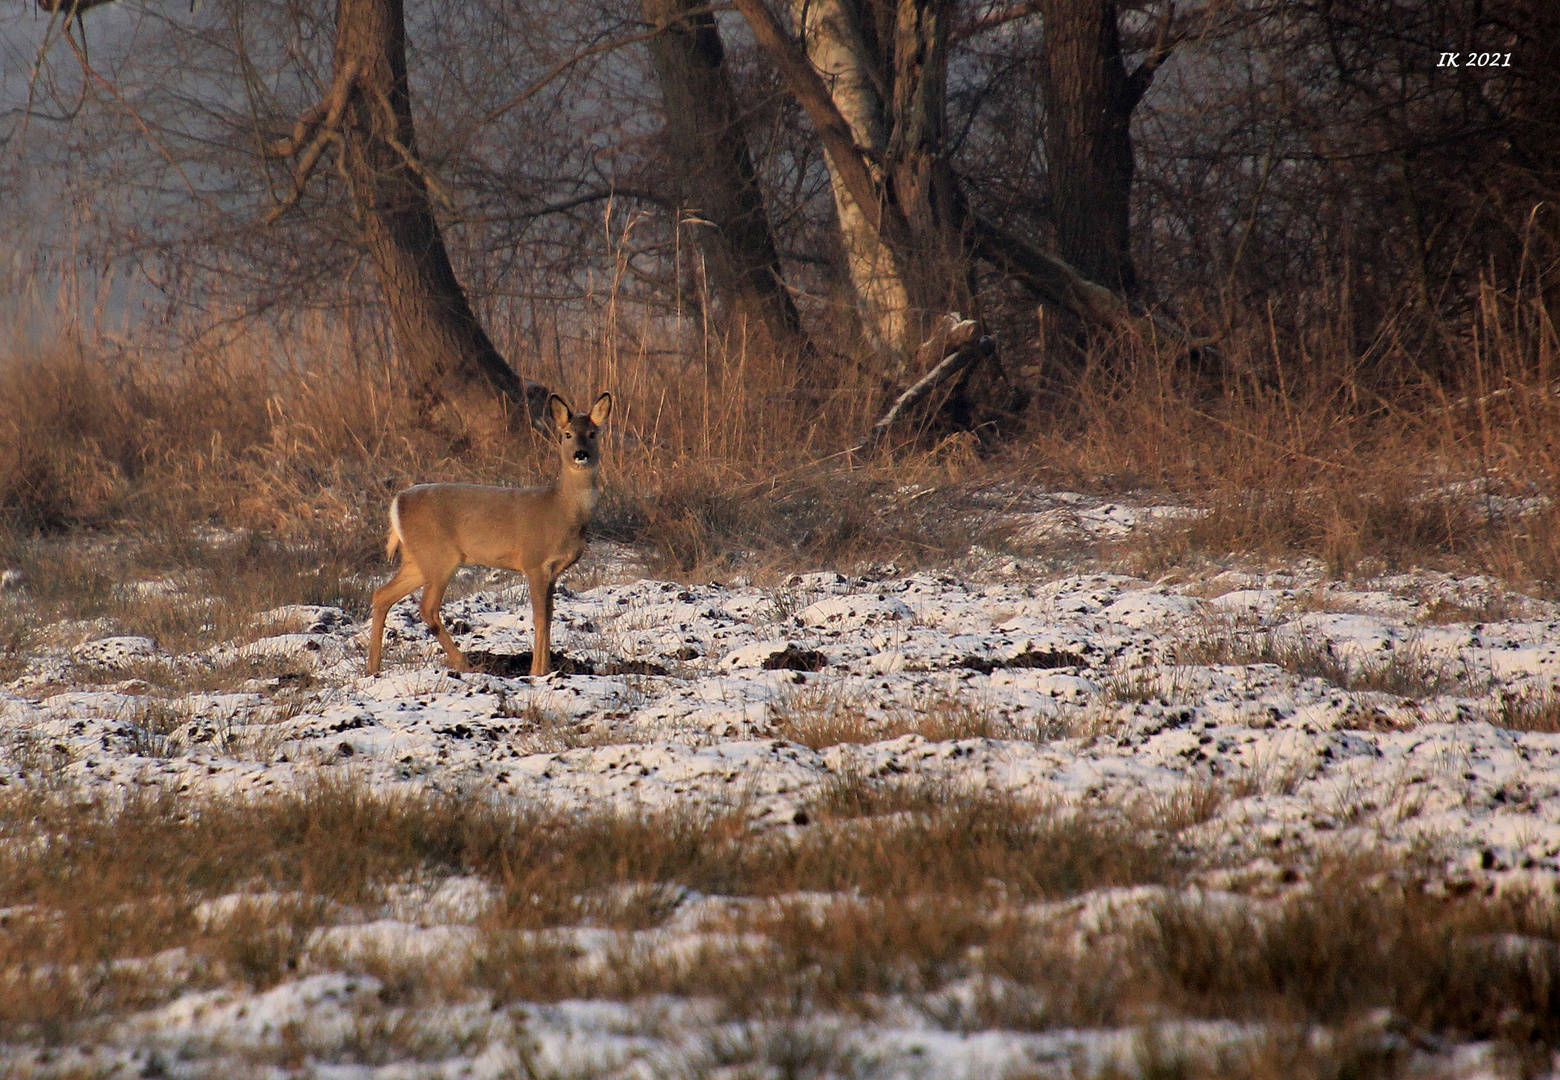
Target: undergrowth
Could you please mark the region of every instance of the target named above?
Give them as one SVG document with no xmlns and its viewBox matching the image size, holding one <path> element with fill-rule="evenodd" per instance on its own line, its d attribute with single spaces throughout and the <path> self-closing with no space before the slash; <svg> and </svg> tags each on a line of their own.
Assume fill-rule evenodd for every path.
<svg viewBox="0 0 1560 1080">
<path fill-rule="evenodd" d="M 1272 558 L 1314 556 L 1340 577 L 1419 565 L 1476 568 L 1545 592 L 1560 578 L 1559 461 L 1552 434 L 1560 422 L 1555 328 L 1542 301 L 1483 293 L 1461 363 L 1423 372 L 1406 345 L 1385 337 L 1360 355 L 1319 323 L 1292 343 L 1232 322 L 1213 368 L 1134 343 L 1097 344 L 1065 383 L 1039 387 L 1026 413 L 970 433 L 940 434 L 908 425 L 874 457 L 850 453 L 893 389 L 844 386 L 799 395 L 786 362 L 739 352 L 691 373 L 618 345 L 575 358 L 563 390 L 580 399 L 609 386 L 620 404 L 609 426 L 597 534 L 643 546 L 657 574 L 679 577 L 894 561 L 905 567 L 947 561 L 976 543 L 1017 554 L 1054 555 L 1044 540 L 1019 540 L 991 492 L 1063 487 L 1113 496 L 1145 489 L 1206 511 L 1086 554 L 1124 560 L 1144 575 L 1237 552 Z M 285 345 L 254 326 L 224 346 L 166 361 L 84 343 L 13 347 L 0 357 L 0 520 L 10 535 L 8 559 L 33 535 L 93 529 L 119 535 L 195 537 L 215 526 L 346 551 L 350 567 L 377 572 L 388 495 L 413 480 L 532 483 L 556 467 L 539 437 L 451 408 L 427 410 L 407 396 L 405 378 L 391 360 L 374 368 L 322 322 Z M 310 356 L 307 370 L 277 356 Z"/>
<path fill-rule="evenodd" d="M 807 826 L 754 834 L 737 813 L 561 814 L 455 794 L 381 795 L 351 781 L 324 782 L 266 801 L 200 799 L 147 790 L 111 804 L 60 791 L 14 788 L 0 796 L 0 1034 L 12 1040 L 64 1041 L 85 1021 L 136 1010 L 199 987 L 263 987 L 328 969 L 378 978 L 385 1007 L 429 1006 L 481 996 L 495 1007 L 569 999 L 642 1000 L 662 993 L 702 998 L 735 1023 L 823 1011 L 872 1017 L 890 999 L 919 1009 L 931 1024 L 949 1031 L 1073 1029 L 1207 1018 L 1336 1032 L 1336 1043 L 1311 1036 L 1313 1053 L 1350 1046 L 1354 1031 L 1394 1026 L 1419 1038 L 1492 1039 L 1519 1056 L 1556 1045 L 1560 934 L 1552 908 L 1524 895 L 1431 895 L 1418 869 L 1350 855 L 1322 859 L 1295 889 L 1268 901 L 1185 889 L 1198 868 L 1177 850 L 1176 833 L 1206 816 L 1194 805 L 1139 806 L 1127 817 L 1060 809 L 992 795 L 850 777 L 812 803 Z M 465 920 L 467 944 L 434 954 L 377 952 L 321 932 L 381 918 L 396 897 L 453 877 L 482 882 L 487 900 Z M 698 935 L 673 948 L 661 932 L 675 916 Z M 1069 899 L 1115 897 L 1087 921 Z M 1243 1041 L 1220 1053 L 1257 1051 Z"/>
</svg>

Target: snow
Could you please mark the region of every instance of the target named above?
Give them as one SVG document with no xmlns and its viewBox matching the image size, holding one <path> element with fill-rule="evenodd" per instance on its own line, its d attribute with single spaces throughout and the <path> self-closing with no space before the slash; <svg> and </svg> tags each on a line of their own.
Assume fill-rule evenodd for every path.
<svg viewBox="0 0 1560 1080">
<path fill-rule="evenodd" d="M 1386 614 L 1394 596 L 1319 582 L 1332 611 L 1243 602 L 1273 589 L 1241 590 L 1206 601 L 1190 590 L 1109 574 L 971 583 L 924 574 L 874 581 L 811 574 L 786 583 L 795 593 L 824 596 L 777 618 L 764 589 L 638 581 L 606 585 L 558 598 L 563 646 L 588 658 L 653 659 L 667 675 L 555 675 L 540 680 L 445 672 L 407 604 L 395 610 L 387 674 L 372 680 L 361 676 L 363 628 L 332 609 L 294 608 L 275 618 L 324 628 L 212 649 L 302 661 L 326 684 L 302 710 L 284 717 L 258 693 L 192 695 L 162 703 L 182 722 L 164 755 L 148 755 L 137 724 L 146 696 L 113 688 L 30 696 L 25 676 L 0 696 L 4 725 L 61 746 L 67 775 L 88 790 L 147 778 L 192 790 L 232 792 L 287 785 L 326 760 L 375 784 L 496 789 L 560 807 L 696 804 L 729 809 L 741 800 L 757 824 L 788 822 L 798 801 L 845 767 L 994 787 L 1025 797 L 1076 802 L 1111 798 L 1113 789 L 1162 794 L 1199 783 L 1241 781 L 1258 789 L 1220 810 L 1226 845 L 1248 847 L 1369 843 L 1401 848 L 1432 838 L 1450 852 L 1448 866 L 1491 847 L 1515 814 L 1525 837 L 1495 864 L 1560 877 L 1560 735 L 1498 728 L 1503 704 L 1553 693 L 1560 677 L 1560 622 L 1544 603 L 1522 600 L 1526 616 L 1495 624 L 1425 626 Z M 1453 674 L 1439 693 L 1418 699 L 1340 687 L 1269 664 L 1177 664 L 1177 646 L 1221 632 L 1221 609 L 1244 611 L 1242 628 L 1320 647 L 1346 661 L 1383 663 L 1399 655 Z M 1013 737 L 931 742 L 909 733 L 824 754 L 772 736 L 808 699 L 842 701 L 883 724 L 936 701 L 956 702 L 1006 723 Z M 510 653 L 530 647 L 526 620 L 497 593 L 483 593 L 445 605 L 465 644 Z M 149 654 L 147 638 L 101 638 L 71 651 L 81 664 Z M 1292 791 L 1263 791 L 1263 776 L 1294 773 Z M 0 756 L 0 776 L 23 780 L 15 755 Z M 547 746 L 547 726 L 570 726 L 564 747 Z M 773 662 L 817 655 L 818 671 Z"/>
<path fill-rule="evenodd" d="M 116 636 L 84 642 L 71 650 L 72 658 L 78 662 L 108 668 L 122 667 L 128 663 L 156 656 L 158 651 L 156 644 L 152 639 L 139 636 Z"/>
<path fill-rule="evenodd" d="M 45 652 L 0 693 L 0 783 L 25 784 L 47 766 L 54 781 L 105 795 L 145 782 L 219 797 L 285 791 L 327 769 L 386 790 L 461 790 L 567 810 L 697 808 L 745 813 L 754 830 L 806 829 L 803 806 L 842 777 L 898 778 L 1063 805 L 1125 806 L 1212 786 L 1227 796 L 1186 838 L 1218 860 L 1241 894 L 1206 885 L 1206 903 L 1259 903 L 1251 883 L 1277 881 L 1275 856 L 1311 858 L 1333 850 L 1436 851 L 1447 884 L 1560 892 L 1560 735 L 1499 727 L 1514 702 L 1542 702 L 1560 689 L 1560 608 L 1482 580 L 1420 571 L 1352 584 L 1326 580 L 1314 565 L 1155 583 L 1113 573 L 1047 575 L 1029 560 L 997 559 L 981 573 L 804 574 L 767 589 L 742 582 L 686 584 L 631 579 L 558 594 L 554 644 L 597 667 L 643 660 L 642 674 L 517 677 L 449 673 L 409 601 L 392 610 L 384 675 L 362 676 L 365 627 L 337 608 L 292 604 L 259 617 L 260 639 L 173 658 L 146 637 L 101 636 Z M 829 1016 L 739 1024 L 710 1018 L 696 999 L 653 1003 L 565 1002 L 523 1007 L 523 1023 L 482 1003 L 441 1007 L 444 1030 L 466 1033 L 450 1060 L 369 1066 L 315 1062 L 309 1075 L 338 1076 L 662 1075 L 713 1060 L 716 1042 L 802 1037 L 889 1076 L 1075 1075 L 1133 1059 L 1134 1031 L 954 1032 L 889 1014 L 879 1023 Z M 286 1039 L 335 1046 L 384 1008 L 378 979 L 308 970 L 264 991 L 200 990 L 116 1022 L 91 1062 L 149 1074 L 189 1075 Z M 482 881 L 454 878 L 394 895 L 383 910 L 314 931 L 309 947 L 324 956 L 452 957 L 468 947 L 491 892 Z M 312 672 L 312 690 L 285 708 L 265 688 L 156 701 L 170 730 L 150 731 L 144 684 L 60 691 L 59 674 L 73 664 L 103 670 L 152 659 L 199 668 L 236 659 L 281 659 Z M 1196 643 L 1244 634 L 1305 645 L 1354 664 L 1418 664 L 1442 676 L 1421 698 L 1350 689 L 1270 663 L 1183 663 Z M 446 602 L 444 615 L 464 648 L 503 654 L 530 650 L 528 605 L 512 587 Z M 1065 526 L 1102 538 L 1181 509 L 1089 504 L 1056 497 L 1032 516 L 1036 533 Z M 1162 894 L 1148 889 L 1099 891 L 1035 913 L 1073 925 L 1078 943 Z M 863 717 L 867 740 L 814 749 L 782 737 L 788 719 L 834 702 Z M 934 741 L 906 726 L 951 704 L 989 719 L 990 732 Z M 1263 1032 L 1227 1024 L 1176 1024 L 1157 1030 L 1165 1045 L 1207 1046 L 1263 1038 Z M 674 951 L 698 946 L 703 899 L 685 896 L 676 918 L 643 940 Z M 0 1049 L 8 1075 L 63 1075 L 83 1066 L 85 1050 L 61 1051 L 42 1065 L 27 1048 Z M 1506 620 L 1436 624 L 1421 619 L 1436 598 L 1463 605 L 1500 599 Z M 1477 1047 L 1460 1047 L 1441 1060 L 1449 1075 L 1477 1076 L 1491 1067 Z M 220 921 L 240 904 L 276 901 L 239 896 L 207 903 L 197 917 Z M 613 947 L 611 931 L 576 940 L 588 954 Z M 963 995 L 991 989 L 955 986 L 941 991 L 954 1013 Z M 39 765 L 36 745 L 52 747 L 52 765 Z"/>
</svg>

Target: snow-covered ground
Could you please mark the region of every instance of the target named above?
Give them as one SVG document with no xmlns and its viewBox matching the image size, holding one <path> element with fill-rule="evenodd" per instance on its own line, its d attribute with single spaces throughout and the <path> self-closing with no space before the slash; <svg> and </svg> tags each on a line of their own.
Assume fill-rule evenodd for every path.
<svg viewBox="0 0 1560 1080">
<path fill-rule="evenodd" d="M 573 661 L 601 673 L 529 677 L 450 673 L 407 601 L 392 611 L 385 675 L 363 677 L 365 627 L 336 608 L 292 606 L 261 616 L 269 636 L 174 657 L 143 637 L 101 637 L 41 652 L 0 695 L 0 783 L 52 782 L 109 795 L 143 783 L 223 796 L 285 791 L 320 773 L 354 776 L 377 788 L 459 790 L 568 809 L 704 807 L 740 810 L 760 832 L 808 829 L 807 805 L 844 776 L 922 781 L 1066 804 L 1130 807 L 1201 794 L 1211 815 L 1182 834 L 1208 865 L 1201 887 L 1247 891 L 1278 887 L 1282 867 L 1334 851 L 1433 852 L 1437 888 L 1560 892 L 1560 733 L 1528 731 L 1560 695 L 1560 606 L 1507 592 L 1490 579 L 1418 571 L 1343 585 L 1309 564 L 1255 573 L 1217 569 L 1155 582 L 1107 572 L 1048 577 L 1024 558 L 974 558 L 955 572 L 803 573 L 762 588 L 740 580 L 686 584 L 615 576 L 591 589 L 559 590 L 554 641 Z M 497 1013 L 480 1000 L 415 1020 L 460 1033 L 463 1051 L 441 1062 L 311 1066 L 319 1076 L 719 1075 L 717 1044 L 804 1037 L 840 1075 L 927 1076 L 1073 1075 L 1133 1058 L 1133 1031 L 943 1031 L 920 1011 L 883 1009 L 874 1020 L 823 1017 L 779 1027 L 718 1021 L 689 999 L 637 1003 L 570 1002 Z M 255 995 L 234 988 L 193 992 L 104 1028 L 95 1049 L 8 1051 L 7 1075 L 62 1074 L 223 1075 L 219 1062 L 289 1036 L 325 1046 L 375 1013 L 376 980 L 319 970 Z M 329 930 L 335 948 L 458 949 L 474 915 L 453 880 L 416 912 L 379 912 Z M 530 649 L 529 608 L 518 586 L 501 585 L 446 603 L 444 616 L 465 650 L 500 658 Z M 161 664 L 180 672 L 273 655 L 311 678 L 258 679 L 236 691 L 151 699 L 147 682 L 112 676 Z M 1108 536 L 1166 512 L 1122 511 L 1083 499 L 1031 524 Z M 1258 1036 L 1230 1023 L 1161 1026 L 1158 1045 L 1229 1043 Z M 1434 1061 L 1440 1075 L 1482 1075 L 1490 1066 L 1477 1046 L 1445 1049 Z M 691 909 L 656 933 L 698 932 Z M 88 688 L 74 682 L 89 667 L 100 681 Z"/>
</svg>

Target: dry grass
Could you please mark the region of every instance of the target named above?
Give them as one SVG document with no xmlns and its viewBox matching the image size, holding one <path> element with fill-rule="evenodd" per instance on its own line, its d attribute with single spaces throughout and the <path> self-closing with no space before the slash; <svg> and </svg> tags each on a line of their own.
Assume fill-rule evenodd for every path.
<svg viewBox="0 0 1560 1080">
<path fill-rule="evenodd" d="M 0 593 L 0 683 L 18 676 L 25 667 L 30 644 L 37 628 L 37 619 L 27 611 L 20 597 Z"/>
<path fill-rule="evenodd" d="M 67 791 L 14 788 L 0 795 L 0 900 L 10 932 L 0 937 L 0 1030 L 52 1039 L 76 1018 L 144 1005 L 169 989 L 123 961 L 182 946 L 197 959 L 184 984 L 229 979 L 264 988 L 298 969 L 310 929 L 383 902 L 388 887 L 460 874 L 480 876 L 497 887 L 499 897 L 482 920 L 488 938 L 544 967 L 556 948 L 515 934 L 581 924 L 627 928 L 655 926 L 669 914 L 682 890 L 766 898 L 800 891 L 980 897 L 999 883 L 1004 894 L 1036 897 L 1175 875 L 1175 858 L 1110 823 L 987 798 L 877 793 L 871 816 L 818 807 L 816 824 L 796 842 L 756 842 L 736 816 L 568 817 L 450 796 L 380 797 L 352 785 L 322 784 L 270 802 L 226 804 L 132 791 L 119 806 L 80 800 Z M 477 963 L 476 983 L 502 990 L 524 965 L 519 955 Z M 270 899 L 242 905 L 215 926 L 196 917 L 200 902 L 237 893 Z M 528 996 L 543 993 L 527 975 Z M 899 808 L 928 807 L 906 818 Z"/>
<path fill-rule="evenodd" d="M 1356 692 L 1379 692 L 1417 700 L 1449 692 L 1461 685 L 1447 661 L 1432 660 L 1408 644 L 1392 650 L 1377 659 L 1352 659 L 1340 654 L 1331 643 L 1267 627 L 1244 627 L 1230 625 L 1213 627 L 1207 633 L 1177 648 L 1180 661 L 1195 664 L 1272 664 L 1298 676 L 1320 678 L 1345 690 Z"/>
<path fill-rule="evenodd" d="M 0 514 L 12 538 L 0 561 L 24 559 L 34 536 L 93 528 L 133 534 L 146 549 L 173 553 L 212 523 L 243 531 L 303 546 L 331 550 L 320 573 L 328 578 L 339 555 L 354 569 L 378 572 L 387 497 L 404 484 L 429 478 L 526 484 L 554 470 L 552 450 L 531 434 L 512 435 L 448 410 L 430 416 L 396 391 L 395 371 L 370 370 L 323 324 L 308 343 L 272 339 L 259 329 L 215 351 L 168 364 L 115 355 L 111 364 L 74 345 L 14 349 L 0 357 Z M 882 557 L 914 562 L 963 550 L 962 536 L 948 519 L 951 499 L 922 499 L 911 514 L 894 513 L 880 497 L 908 480 L 957 481 L 977 467 L 967 439 L 943 445 L 912 460 L 853 471 L 834 455 L 843 436 L 865 429 L 870 403 L 853 393 L 823 403 L 795 401 L 783 370 L 760 370 L 738 355 L 718 386 L 681 377 L 663 364 L 592 355 L 580 363 L 576 386 L 558 388 L 582 398 L 589 388 L 611 386 L 620 405 L 611 425 L 598 532 L 647 544 L 659 572 L 680 575 L 729 568 L 733 555 L 805 565 Z M 289 349 L 309 352 L 307 370 L 281 358 Z"/>
<path fill-rule="evenodd" d="M 864 392 L 843 378 L 839 390 L 800 397 L 783 362 L 741 353 L 684 360 L 672 352 L 629 352 L 618 342 L 574 359 L 569 390 L 579 397 L 607 385 L 617 394 L 598 530 L 648 547 L 656 574 L 697 577 L 743 568 L 809 568 L 892 558 L 905 567 L 946 560 L 980 539 L 1008 551 L 1001 516 L 964 498 L 970 482 L 1016 481 L 1099 491 L 1152 488 L 1209 510 L 1115 550 L 1144 573 L 1241 551 L 1269 557 L 1318 556 L 1339 576 L 1423 564 L 1483 568 L 1526 588 L 1560 579 L 1559 462 L 1551 435 L 1560 418 L 1554 325 L 1539 302 L 1486 295 L 1467 344 L 1462 383 L 1420 373 L 1407 349 L 1385 338 L 1363 359 L 1317 329 L 1288 342 L 1264 327 L 1229 332 L 1218 372 L 1188 369 L 1178 358 L 1130 348 L 1092 354 L 1079 380 L 1036 402 L 1027 433 L 994 455 L 964 435 L 861 463 L 841 453 L 873 419 L 881 391 Z M 418 478 L 522 482 L 551 471 L 550 452 L 530 435 L 509 436 L 449 409 L 430 415 L 403 398 L 395 368 L 348 351 L 338 330 L 322 322 L 284 339 L 255 328 L 214 350 L 166 364 L 122 354 L 102 359 L 85 347 L 15 348 L 0 361 L 0 511 L 13 537 L 0 559 L 24 559 L 33 534 L 89 527 L 160 540 L 167 552 L 211 523 L 299 542 L 327 554 L 319 579 L 296 590 L 332 594 L 339 567 L 375 576 L 387 494 Z M 307 369 L 285 357 L 308 354 Z"/>
<path fill-rule="evenodd" d="M 1552 690 L 1529 694 L 1502 694 L 1499 716 L 1495 722 L 1498 726 L 1519 732 L 1560 733 L 1560 692 Z"/>
<path fill-rule="evenodd" d="M 1059 737 L 1064 733 L 1041 720 L 1026 719 L 1018 721 L 999 714 L 975 693 L 949 690 L 930 690 L 875 706 L 866 696 L 847 691 L 840 686 L 804 685 L 770 706 L 769 734 L 820 750 L 840 744 L 870 744 L 914 733 L 935 742 L 963 739 L 1042 739 Z"/>
<path fill-rule="evenodd" d="M 1179 890 L 1193 866 L 1177 853 L 1176 832 L 1206 816 L 1208 791 L 1127 817 L 1078 813 L 934 787 L 849 777 L 811 806 L 812 824 L 788 834 L 752 835 L 736 816 L 562 816 L 450 795 L 382 796 L 348 784 L 322 785 L 266 803 L 219 803 L 149 793 L 112 806 L 81 801 L 69 792 L 9 791 L 0 800 L 0 972 L 0 1032 L 9 1040 L 67 1041 L 84 1021 L 150 1005 L 205 986 L 265 986 L 326 968 L 379 978 L 386 1009 L 417 1008 L 488 993 L 496 1004 L 581 998 L 637 1000 L 661 993 L 704 998 L 728 1021 L 773 1020 L 819 1010 L 872 1018 L 891 1000 L 911 1004 L 942 1028 L 1049 1030 L 1210 1018 L 1271 1024 L 1271 1040 L 1219 1050 L 1227 1074 L 1165 1046 L 1145 1044 L 1138 1057 L 1177 1065 L 1175 1075 L 1262 1075 L 1281 1057 L 1305 1074 L 1380 1046 L 1382 1026 L 1424 1037 L 1496 1039 L 1519 1055 L 1557 1044 L 1560 932 L 1552 908 L 1527 897 L 1432 896 L 1417 885 L 1422 870 L 1352 860 L 1323 864 L 1295 891 L 1258 904 L 1213 903 Z M 458 874 L 480 877 L 494 892 L 465 949 L 423 958 L 313 944 L 317 929 L 377 919 L 393 889 Z M 437 1041 L 416 1012 L 362 1015 L 350 1046 L 317 1049 L 367 1061 L 435 1054 Z M 1032 906 L 1118 885 L 1168 885 L 1102 921 L 1080 948 L 1064 905 L 1041 917 Z M 700 937 L 677 947 L 659 931 L 690 895 L 723 899 L 701 918 Z M 1333 1033 L 1303 1053 L 1283 1035 L 1299 1025 Z M 760 1056 L 758 1047 L 709 1047 L 711 1055 Z M 594 927 L 595 946 L 576 934 Z"/>
<path fill-rule="evenodd" d="M 393 999 L 492 993 L 497 1001 L 680 993 L 715 997 L 730 1017 L 784 1017 L 820 1007 L 869 1014 L 897 994 L 948 1028 L 1084 1026 L 1202 1017 L 1270 1022 L 1273 1041 L 1214 1065 L 1144 1049 L 1158 1075 L 1366 1075 L 1392 1071 L 1395 1051 L 1369 1028 L 1383 1010 L 1410 1035 L 1496 1039 L 1522 1062 L 1557 1044 L 1557 929 L 1548 908 L 1476 895 L 1435 898 L 1406 877 L 1355 862 L 1324 868 L 1276 907 L 1219 907 L 1173 893 L 1087 948 L 1025 906 L 1118 885 L 1183 885 L 1190 869 L 1176 839 L 1240 792 L 1209 787 L 1123 812 L 1069 813 L 966 792 L 846 775 L 808 804 L 803 826 L 755 837 L 740 815 L 564 816 L 454 795 L 382 796 L 348 785 L 322 785 L 269 802 L 220 804 L 132 790 L 116 805 L 84 801 L 58 781 L 0 794 L 0 1036 L 61 1042 L 83 1023 L 207 985 L 268 986 L 317 965 L 355 966 L 384 978 Z M 1147 572 L 1243 552 L 1268 557 L 1316 556 L 1340 577 L 1424 564 L 1481 569 L 1546 593 L 1560 577 L 1555 328 L 1542 306 L 1485 295 L 1455 383 L 1418 372 L 1406 347 L 1385 339 L 1364 359 L 1320 329 L 1287 339 L 1234 329 L 1216 374 L 1132 348 L 1090 357 L 1082 379 L 1036 405 L 1026 436 L 989 458 L 968 435 L 854 465 L 840 454 L 870 423 L 882 394 L 848 387 L 800 401 L 784 368 L 755 357 L 649 359 L 609 345 L 570 368 L 575 396 L 608 386 L 618 395 L 599 530 L 650 547 L 656 573 L 692 576 L 893 559 L 906 568 L 945 560 L 1003 526 L 960 494 L 972 481 L 1059 484 L 1103 493 L 1150 488 L 1210 511 L 1109 552 Z M 64 620 L 155 637 L 173 651 L 256 634 L 253 613 L 284 603 L 334 603 L 357 615 L 382 566 L 383 504 L 399 485 L 429 478 L 523 483 L 550 468 L 546 448 L 453 413 L 419 414 L 387 362 L 353 354 L 323 322 L 287 343 L 258 331 L 171 364 L 73 346 L 10 350 L 0 362 L 0 565 L 24 571 L 27 588 L 0 594 L 0 678 L 17 671 L 46 625 Z M 375 917 L 392 886 L 472 874 L 496 890 L 469 955 L 427 963 L 311 950 L 315 929 Z M 784 735 L 819 747 L 915 732 L 937 739 L 1014 735 L 1009 722 L 972 702 L 932 698 L 901 712 L 798 695 L 774 719 Z M 1349 664 L 1314 644 L 1243 634 L 1207 644 L 1201 663 L 1273 663 L 1347 687 L 1417 697 L 1445 690 L 1452 677 L 1406 652 L 1376 665 Z M 650 939 L 687 892 L 740 901 L 691 957 L 670 955 Z M 795 1072 L 851 1066 L 843 1050 L 799 1037 L 787 1044 L 711 1047 L 711 1060 L 788 1062 Z M 1512 701 L 1502 722 L 1522 730 L 1555 730 L 1553 701 Z M 148 749 L 171 753 L 179 715 L 143 715 Z M 417 1031 L 368 1028 L 362 1040 L 422 1052 Z M 584 925 L 616 934 L 605 955 L 587 955 L 569 931 Z M 583 736 L 536 715 L 537 739 L 561 746 Z M 251 896 L 217 922 L 199 917 L 203 900 Z M 987 988 L 967 998 L 938 998 L 956 980 Z M 27 749 L 45 780 L 57 773 L 42 745 Z M 1283 1035 L 1327 1024 L 1332 1043 Z M 180 592 L 125 586 L 172 579 Z M 1124 683 L 1117 696 L 1166 692 Z"/>
<path fill-rule="evenodd" d="M 1443 625 L 1465 623 L 1501 622 L 1520 617 L 1523 613 L 1523 606 L 1509 595 L 1499 594 L 1480 597 L 1475 599 L 1459 601 L 1437 596 L 1421 610 L 1418 616 L 1420 622 L 1431 625 Z"/>
<path fill-rule="evenodd" d="M 1423 371 L 1413 350 L 1386 331 L 1363 357 L 1331 333 L 1325 315 L 1287 338 L 1262 325 L 1232 332 L 1222 346 L 1222 368 L 1192 371 L 1170 356 L 1146 355 L 1091 359 L 1083 378 L 1056 402 L 1056 414 L 1025 451 L 1063 482 L 1119 490 L 1146 487 L 1178 494 L 1211 512 L 1168 528 L 1148 544 L 1132 539 L 1124 552 L 1146 573 L 1241 551 L 1276 558 L 1313 555 L 1340 577 L 1419 565 L 1479 567 L 1523 586 L 1549 591 L 1558 575 L 1560 462 L 1551 434 L 1560 418 L 1560 398 L 1554 391 L 1560 348 L 1554 320 L 1541 301 L 1483 292 L 1462 346 L 1458 383 Z"/>
<path fill-rule="evenodd" d="M 1276 913 L 1206 906 L 1180 897 L 1157 907 L 1139 945 L 1146 950 L 1144 975 L 1159 982 L 1148 991 L 1154 996 L 1177 1001 L 1188 1015 L 1262 1018 L 1282 1016 L 1337 1026 L 1374 1009 L 1386 1009 L 1412 1030 L 1458 1033 L 1463 1038 L 1502 1038 L 1553 1045 L 1560 1034 L 1560 1013 L 1554 1008 L 1560 988 L 1560 928 L 1552 906 L 1533 896 L 1489 901 L 1438 898 L 1376 866 L 1345 860 L 1313 875 L 1309 892 L 1285 900 Z"/>
<path fill-rule="evenodd" d="M 0 531 L 0 564 L 23 571 L 28 585 L 0 597 L 0 619 L 31 627 L 34 634 L 60 621 L 98 621 L 98 630 L 151 637 L 170 652 L 200 651 L 219 641 L 243 641 L 276 631 L 255 624 L 255 614 L 286 604 L 319 604 L 343 607 L 355 616 L 365 612 L 372 579 L 361 577 L 360 568 L 370 563 L 376 540 L 319 529 L 313 536 L 285 541 L 258 531 L 206 539 L 187 533 L 168 535 L 153 532 L 112 539 L 90 536 L 38 537 Z"/>
</svg>

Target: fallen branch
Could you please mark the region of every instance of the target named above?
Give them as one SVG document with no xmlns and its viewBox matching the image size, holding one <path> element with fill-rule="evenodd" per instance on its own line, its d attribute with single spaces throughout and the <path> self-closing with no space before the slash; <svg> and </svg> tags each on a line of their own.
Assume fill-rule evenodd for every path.
<svg viewBox="0 0 1560 1080">
<path fill-rule="evenodd" d="M 1211 351 L 1212 339 L 1194 337 L 1159 314 L 1136 303 L 1085 277 L 1064 260 L 1009 232 L 979 214 L 971 213 L 977 253 L 1022 280 L 1049 302 L 1067 310 L 1083 321 L 1109 331 L 1127 331 L 1146 341 L 1167 341 L 1187 350 Z"/>
<path fill-rule="evenodd" d="M 994 354 L 996 350 L 995 340 L 989 336 L 983 336 L 973 341 L 968 341 L 975 327 L 974 321 L 965 321 L 955 326 L 949 337 L 961 332 L 967 342 L 958 347 L 901 394 L 854 448 L 853 453 L 869 456 L 878 449 L 892 427 L 902 419 L 913 408 L 926 398 L 935 387 L 965 370 L 979 360 Z"/>
</svg>

